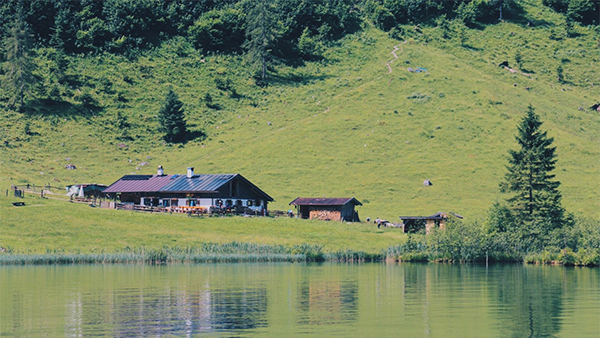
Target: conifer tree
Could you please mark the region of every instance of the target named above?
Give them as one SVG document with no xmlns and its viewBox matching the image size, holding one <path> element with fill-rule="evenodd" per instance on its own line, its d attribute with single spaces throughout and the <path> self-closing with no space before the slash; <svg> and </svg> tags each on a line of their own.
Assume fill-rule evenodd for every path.
<svg viewBox="0 0 600 338">
<path fill-rule="evenodd" d="M 160 131 L 165 133 L 165 140 L 168 142 L 185 142 L 187 135 L 187 128 L 184 116 L 183 104 L 179 99 L 177 94 L 170 88 L 166 96 L 165 102 L 158 115 L 160 126 Z"/>
<path fill-rule="evenodd" d="M 257 70 L 257 74 L 260 78 L 263 84 L 267 84 L 267 68 L 274 59 L 272 52 L 273 44 L 276 38 L 276 33 L 275 28 L 276 20 L 273 14 L 274 10 L 272 2 L 268 0 L 252 0 L 247 2 L 249 8 L 247 17 L 247 32 L 246 30 L 247 39 L 243 46 L 247 51 L 247 58 L 252 67 Z"/>
<path fill-rule="evenodd" d="M 31 57 L 32 41 L 30 32 L 22 13 L 22 3 L 20 3 L 17 12 L 16 16 L 9 30 L 8 34 L 2 42 L 5 53 L 6 61 L 4 66 L 5 74 L 2 84 L 12 96 L 10 102 L 11 106 L 18 105 L 21 111 L 25 106 L 26 96 L 31 95 L 37 78 L 33 74 L 35 66 Z"/>
<path fill-rule="evenodd" d="M 561 227 L 564 220 L 564 210 L 561 204 L 561 194 L 558 189 L 561 182 L 554 180 L 555 176 L 551 173 L 554 169 L 557 161 L 555 152 L 556 148 L 552 146 L 554 139 L 547 137 L 547 132 L 540 129 L 542 122 L 532 106 L 529 106 L 526 114 L 519 125 L 516 140 L 519 146 L 519 150 L 509 150 L 509 163 L 504 181 L 500 185 L 502 192 L 511 194 L 507 201 L 517 221 L 521 223 L 521 227 L 527 228 L 541 234 L 546 234 L 552 229 Z M 531 228 L 530 224 L 534 224 L 535 229 Z"/>
</svg>

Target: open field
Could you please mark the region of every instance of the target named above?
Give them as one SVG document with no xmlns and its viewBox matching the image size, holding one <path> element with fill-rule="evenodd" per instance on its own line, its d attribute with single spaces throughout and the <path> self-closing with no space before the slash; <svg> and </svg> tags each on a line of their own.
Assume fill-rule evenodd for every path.
<svg viewBox="0 0 600 338">
<path fill-rule="evenodd" d="M 27 206 L 15 207 L 10 203 L 16 199 L 2 196 L 0 200 L 0 246 L 16 253 L 83 253 L 118 252 L 128 248 L 135 249 L 139 248 L 156 249 L 164 247 L 195 247 L 205 243 L 224 244 L 234 242 L 270 245 L 280 245 L 288 247 L 305 244 L 322 246 L 322 252 L 351 250 L 377 254 L 391 246 L 403 243 L 407 237 L 397 229 L 378 229 L 372 224 L 352 224 L 302 220 L 286 218 L 254 218 L 234 217 L 192 218 L 178 214 L 147 214 L 136 212 L 92 208 L 85 204 L 78 204 L 30 196 L 23 199 Z"/>
</svg>

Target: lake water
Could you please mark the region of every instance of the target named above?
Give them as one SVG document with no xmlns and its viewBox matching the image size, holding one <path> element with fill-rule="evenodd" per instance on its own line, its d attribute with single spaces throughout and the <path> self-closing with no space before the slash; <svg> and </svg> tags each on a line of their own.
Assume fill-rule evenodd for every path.
<svg viewBox="0 0 600 338">
<path fill-rule="evenodd" d="M 0 266 L 0 337 L 79 337 L 102 336 L 127 337 L 147 336 L 234 337 L 498 337 L 600 337 L 600 269 L 517 265 L 493 265 L 397 264 L 375 263 L 355 264 L 239 263 L 241 264 L 116 265 L 32 266 Z"/>
</svg>

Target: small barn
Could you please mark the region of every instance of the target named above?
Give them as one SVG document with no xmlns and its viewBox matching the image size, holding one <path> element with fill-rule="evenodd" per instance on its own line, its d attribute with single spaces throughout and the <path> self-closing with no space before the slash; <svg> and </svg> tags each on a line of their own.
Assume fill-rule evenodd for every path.
<svg viewBox="0 0 600 338">
<path fill-rule="evenodd" d="M 81 183 L 79 184 L 75 184 L 66 186 L 67 196 L 72 197 L 76 197 L 97 198 L 103 196 L 103 192 L 108 186 L 103 184 L 91 183 Z"/>
<path fill-rule="evenodd" d="M 437 228 L 444 229 L 447 221 L 450 217 L 456 217 L 462 220 L 463 216 L 457 214 L 451 213 L 447 213 L 439 212 L 430 216 L 402 216 L 398 217 L 403 221 L 403 233 L 414 233 L 424 229 L 428 235 L 432 229 Z"/>
<path fill-rule="evenodd" d="M 307 219 L 312 219 L 332 221 L 343 221 L 358 222 L 360 221 L 357 210 L 355 212 L 355 207 L 363 204 L 353 197 L 351 198 L 301 198 L 299 197 L 288 204 L 295 206 L 297 210 L 297 214 L 300 218 Z"/>
</svg>

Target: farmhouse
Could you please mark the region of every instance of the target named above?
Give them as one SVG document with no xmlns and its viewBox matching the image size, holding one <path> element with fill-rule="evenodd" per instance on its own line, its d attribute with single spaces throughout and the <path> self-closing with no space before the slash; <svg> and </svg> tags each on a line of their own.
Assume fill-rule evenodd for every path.
<svg viewBox="0 0 600 338">
<path fill-rule="evenodd" d="M 299 217 L 306 219 L 331 220 L 334 221 L 349 221 L 360 222 L 358 214 L 354 209 L 356 205 L 361 205 L 363 204 L 353 197 L 351 198 L 301 198 L 299 197 L 288 204 L 296 206 Z"/>
<path fill-rule="evenodd" d="M 435 226 L 443 230 L 447 221 L 450 217 L 456 217 L 461 219 L 464 218 L 460 215 L 452 213 L 451 214 L 439 212 L 430 216 L 402 216 L 398 217 L 404 222 L 403 228 L 403 232 L 408 233 L 413 233 L 421 230 L 425 228 L 428 235 Z"/>
<path fill-rule="evenodd" d="M 185 175 L 174 174 L 170 175 L 165 174 L 161 165 L 155 175 L 125 175 L 117 181 L 104 190 L 105 196 L 123 203 L 149 207 L 162 207 L 177 211 L 192 210 L 207 212 L 217 209 L 226 209 L 238 212 L 249 210 L 266 214 L 268 202 L 274 201 L 271 197 L 249 181 L 240 174 L 194 174 L 194 168 L 188 168 Z"/>
</svg>

